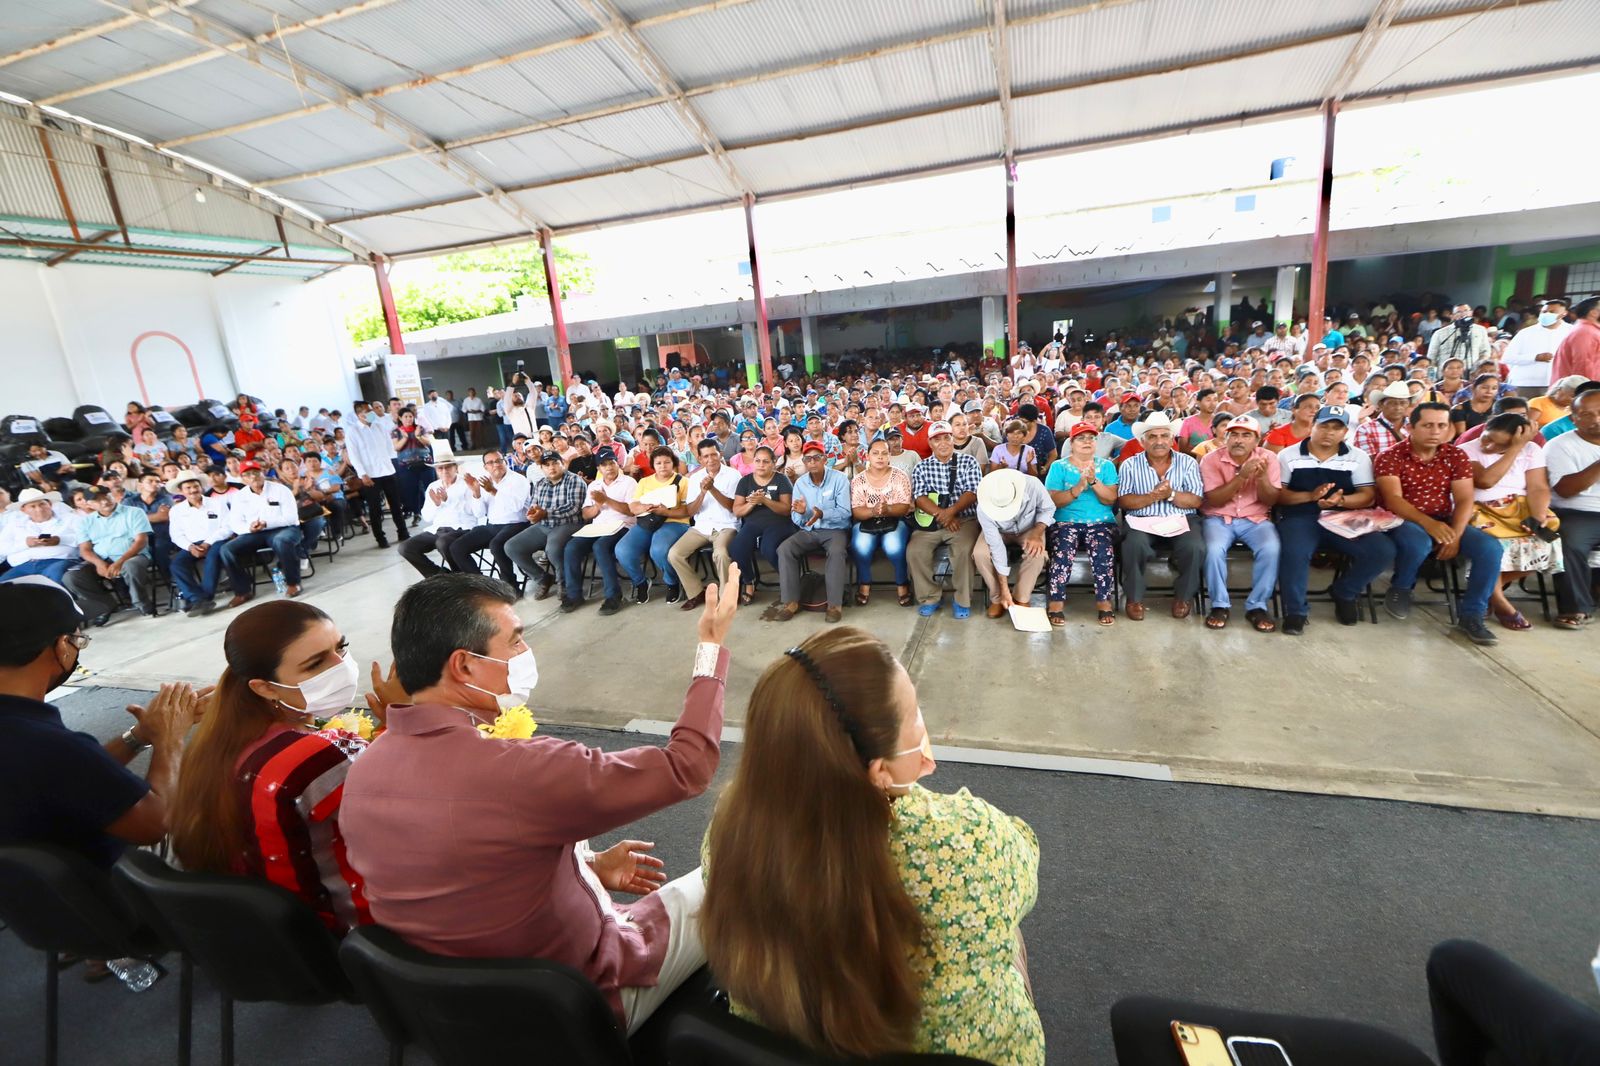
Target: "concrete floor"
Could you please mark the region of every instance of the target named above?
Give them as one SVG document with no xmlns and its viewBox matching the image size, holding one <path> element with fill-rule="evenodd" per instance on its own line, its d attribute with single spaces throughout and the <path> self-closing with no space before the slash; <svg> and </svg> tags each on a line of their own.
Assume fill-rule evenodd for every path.
<svg viewBox="0 0 1600 1066">
<path fill-rule="evenodd" d="M 1340 627 L 1320 604 L 1304 638 L 1257 634 L 1239 623 L 1220 633 L 1205 630 L 1198 616 L 1176 622 L 1156 597 L 1146 622 L 1097 627 L 1087 598 L 1070 600 L 1067 628 L 1048 634 L 1021 634 L 980 614 L 959 623 L 946 610 L 926 621 L 879 590 L 868 608 L 847 607 L 844 622 L 871 629 L 894 647 L 914 678 L 935 744 L 1155 764 L 1180 780 L 1600 818 L 1600 627 L 1565 633 L 1538 622 L 1529 633 L 1502 632 L 1499 646 L 1480 650 L 1448 631 L 1442 608 L 1416 609 L 1410 621 Z M 658 600 L 602 621 L 592 607 L 564 616 L 554 599 L 520 606 L 543 671 L 533 701 L 538 716 L 559 723 L 617 728 L 636 720 L 672 720 L 695 637 L 693 618 Z M 214 681 L 222 670 L 221 637 L 231 614 L 221 611 L 207 618 L 117 616 L 83 655 L 94 684 L 149 689 L 166 680 Z M 332 614 L 361 660 L 387 660 L 390 612 L 396 596 L 416 578 L 410 568 L 363 536 L 306 582 L 307 599 Z M 765 595 L 735 623 L 728 709 L 729 724 L 741 722 L 755 678 L 771 659 L 824 623 L 821 614 L 805 614 L 785 624 L 757 620 Z M 653 659 L 680 664 L 669 683 L 646 680 L 620 656 L 646 650 Z M 614 651 L 598 654 L 593 643 L 603 636 Z"/>
</svg>

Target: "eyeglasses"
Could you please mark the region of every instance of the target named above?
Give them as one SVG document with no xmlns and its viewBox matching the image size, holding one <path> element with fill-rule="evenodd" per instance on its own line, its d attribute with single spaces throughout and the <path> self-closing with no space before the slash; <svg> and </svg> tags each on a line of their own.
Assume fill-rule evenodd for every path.
<svg viewBox="0 0 1600 1066">
<path fill-rule="evenodd" d="M 86 649 L 92 641 L 91 637 L 80 632 L 72 634 L 68 638 L 75 648 L 81 651 Z"/>
</svg>

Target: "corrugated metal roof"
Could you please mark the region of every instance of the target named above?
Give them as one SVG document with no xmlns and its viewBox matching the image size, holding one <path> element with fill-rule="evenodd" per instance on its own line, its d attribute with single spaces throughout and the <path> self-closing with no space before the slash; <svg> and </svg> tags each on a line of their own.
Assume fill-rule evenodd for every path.
<svg viewBox="0 0 1600 1066">
<path fill-rule="evenodd" d="M 70 99 L 68 110 L 155 141 L 200 136 L 184 150 L 329 216 L 364 216 L 353 229 L 386 253 L 525 235 L 534 224 L 576 228 L 727 203 L 738 194 L 677 107 L 692 107 L 758 198 L 999 159 L 1005 146 L 991 43 L 992 0 L 612 0 L 685 96 L 675 104 L 614 34 L 570 0 L 186 0 L 186 14 L 155 7 L 144 20 L 87 0 L 11 0 L 0 34 L 0 88 L 36 100 L 146 71 L 208 47 L 183 33 L 191 16 L 246 36 L 261 35 L 266 69 L 240 54 L 219 55 Z M 1016 153 L 1037 154 L 1149 133 L 1306 111 L 1320 104 L 1377 7 L 1376 0 L 1216 0 L 1007 0 Z M 1362 97 L 1599 63 L 1593 45 L 1600 0 L 1406 0 L 1347 92 L 1347 103 Z M 8 161 L 0 210 L 23 216 L 49 208 L 53 188 Z M 318 89 L 331 83 L 378 94 L 369 105 L 333 109 Z M 453 153 L 448 172 L 416 155 L 403 125 Z M 147 191 L 142 208 L 181 220 L 188 208 Z M 477 193 L 490 185 L 510 191 L 521 212 L 488 204 Z M 257 238 L 266 222 L 245 210 L 232 224 L 240 237 Z"/>
</svg>

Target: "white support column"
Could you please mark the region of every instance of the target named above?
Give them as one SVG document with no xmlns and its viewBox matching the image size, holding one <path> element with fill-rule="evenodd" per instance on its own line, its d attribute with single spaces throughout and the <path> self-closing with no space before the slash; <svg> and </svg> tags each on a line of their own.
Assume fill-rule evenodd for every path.
<svg viewBox="0 0 1600 1066">
<path fill-rule="evenodd" d="M 551 393 L 563 391 L 563 383 L 561 379 L 559 358 L 557 347 L 553 343 L 546 346 L 547 360 L 547 384 Z"/>
<path fill-rule="evenodd" d="M 657 344 L 655 336 L 647 334 L 640 337 L 640 366 L 639 371 L 643 381 L 643 376 L 659 365 Z"/>
<path fill-rule="evenodd" d="M 992 349 L 997 355 L 1006 350 L 1003 343 L 1006 339 L 1002 297 L 982 297 L 981 302 L 981 342 L 984 347 Z"/>
<path fill-rule="evenodd" d="M 1293 303 L 1299 267 L 1293 266 L 1280 266 L 1277 271 L 1273 299 L 1272 316 L 1274 324 L 1289 325 L 1293 320 Z"/>
<path fill-rule="evenodd" d="M 1232 272 L 1223 272 L 1216 275 L 1214 299 L 1214 327 L 1219 336 L 1225 332 L 1230 320 L 1232 303 Z"/>
<path fill-rule="evenodd" d="M 817 325 L 815 316 L 804 316 L 801 321 L 802 329 L 802 354 L 804 358 L 805 368 L 808 375 L 815 374 L 820 356 L 820 348 L 817 336 Z"/>
<path fill-rule="evenodd" d="M 758 326 L 754 323 L 742 323 L 742 334 L 746 380 L 750 387 L 757 387 L 761 381 L 761 368 Z"/>
</svg>

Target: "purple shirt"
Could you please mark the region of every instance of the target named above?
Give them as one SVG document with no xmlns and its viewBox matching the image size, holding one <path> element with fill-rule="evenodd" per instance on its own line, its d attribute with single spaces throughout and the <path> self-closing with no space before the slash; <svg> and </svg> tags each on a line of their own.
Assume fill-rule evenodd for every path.
<svg viewBox="0 0 1600 1066">
<path fill-rule="evenodd" d="M 704 792 L 717 768 L 729 652 L 720 648 L 714 676 L 695 676 L 666 748 L 648 746 L 610 753 L 548 736 L 506 741 L 482 735 L 464 709 L 441 704 L 390 707 L 386 730 L 349 769 L 339 816 L 350 863 L 363 876 L 372 918 L 422 949 L 450 957 L 539 957 L 572 966 L 596 984 L 625 1025 L 619 989 L 655 986 L 667 944 L 669 920 L 656 895 L 617 905 L 576 851 L 577 844 Z"/>
</svg>

